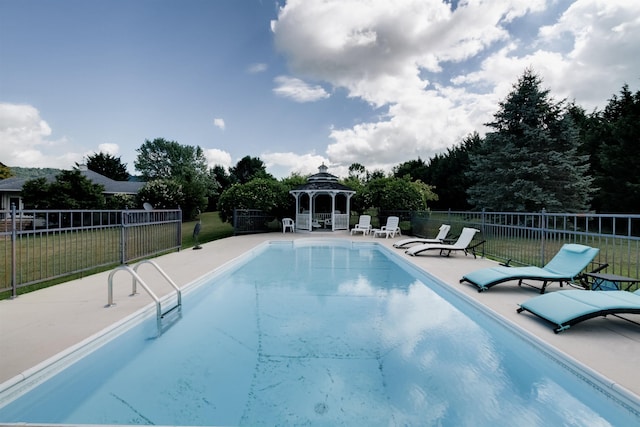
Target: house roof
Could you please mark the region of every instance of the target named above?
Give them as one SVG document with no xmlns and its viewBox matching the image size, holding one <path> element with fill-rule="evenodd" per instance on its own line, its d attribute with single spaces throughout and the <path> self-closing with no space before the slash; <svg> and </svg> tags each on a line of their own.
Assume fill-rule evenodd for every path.
<svg viewBox="0 0 640 427">
<path fill-rule="evenodd" d="M 80 169 L 81 173 L 95 184 L 100 184 L 105 188 L 104 193 L 107 194 L 135 194 L 147 183 L 138 181 L 116 181 L 98 173 L 87 169 L 85 170 Z"/>
<path fill-rule="evenodd" d="M 20 192 L 24 183 L 27 179 L 23 178 L 12 177 L 0 180 L 0 192 Z"/>
<path fill-rule="evenodd" d="M 104 189 L 103 194 L 136 194 L 145 184 L 145 182 L 127 181 L 116 181 L 98 173 L 81 167 L 80 170 L 81 174 L 95 184 L 103 185 Z M 0 180 L 0 192 L 20 192 L 25 182 L 34 178 L 23 178 L 14 177 Z M 44 176 L 49 183 L 55 181 L 55 174 Z"/>
</svg>

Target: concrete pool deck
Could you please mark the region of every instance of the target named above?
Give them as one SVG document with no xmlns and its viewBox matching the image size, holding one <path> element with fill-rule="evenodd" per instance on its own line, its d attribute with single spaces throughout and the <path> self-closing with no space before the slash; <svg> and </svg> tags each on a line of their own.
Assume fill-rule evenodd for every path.
<svg viewBox="0 0 640 427">
<path fill-rule="evenodd" d="M 640 357 L 640 315 L 625 315 L 632 323 L 613 316 L 589 320 L 579 324 L 560 334 L 555 334 L 551 325 L 528 313 L 516 314 L 517 304 L 537 295 L 537 289 L 518 286 L 513 282 L 502 284 L 480 294 L 469 284 L 460 284 L 459 280 L 466 272 L 497 264 L 493 261 L 457 253 L 443 258 L 436 253 L 412 257 L 391 246 L 398 239 L 374 238 L 370 236 L 351 236 L 346 232 L 316 232 L 311 233 L 274 233 L 231 237 L 204 244 L 201 250 L 188 249 L 155 258 L 155 262 L 181 287 L 192 282 L 243 254 L 264 241 L 312 238 L 339 238 L 357 241 L 374 241 L 390 248 L 408 261 L 430 273 L 457 291 L 473 299 L 579 362 L 611 380 L 612 384 L 623 387 L 640 397 L 640 370 L 636 368 Z M 130 297 L 131 277 L 125 271 L 114 275 L 114 306 L 106 309 L 108 271 L 22 295 L 13 300 L 0 300 L 0 384 L 11 379 L 152 303 L 151 298 L 142 290 L 135 297 Z M 153 280 L 153 289 L 160 297 L 172 291 L 164 279 L 156 276 L 160 280 Z M 139 271 L 148 284 L 155 273 L 151 267 L 142 266 Z M 548 292 L 564 289 L 554 284 L 549 287 Z"/>
</svg>

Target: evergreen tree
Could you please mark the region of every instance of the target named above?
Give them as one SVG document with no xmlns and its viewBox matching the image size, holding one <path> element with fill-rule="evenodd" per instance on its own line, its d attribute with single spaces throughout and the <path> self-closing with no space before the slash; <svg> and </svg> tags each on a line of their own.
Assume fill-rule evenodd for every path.
<svg viewBox="0 0 640 427">
<path fill-rule="evenodd" d="M 116 157 L 109 154 L 101 152 L 93 155 L 87 156 L 86 161 L 86 165 L 89 170 L 93 171 L 116 181 L 126 181 L 130 178 L 127 169 L 126 164 L 123 164 L 120 157 Z M 76 166 L 80 166 L 77 163 Z"/>
<path fill-rule="evenodd" d="M 477 208 L 500 211 L 534 212 L 544 208 L 551 212 L 577 212 L 587 210 L 593 191 L 593 178 L 588 176 L 588 156 L 578 154 L 580 143 L 577 129 L 571 116 L 564 107 L 564 101 L 555 102 L 550 98 L 549 91 L 541 89 L 541 79 L 528 68 L 504 101 L 500 103 L 500 109 L 494 116 L 494 121 L 486 125 L 495 130 L 487 134 L 477 152 L 472 155 L 469 176 L 475 183 L 468 189 L 469 203 Z"/>
<path fill-rule="evenodd" d="M 263 161 L 256 157 L 246 156 L 237 162 L 236 166 L 230 168 L 230 174 L 234 183 L 244 184 L 256 178 L 264 178 L 273 179 L 273 177 L 266 172 L 266 167 Z"/>
<path fill-rule="evenodd" d="M 596 155 L 592 165 L 596 180 L 596 184 L 600 189 L 594 201 L 595 205 L 599 212 L 618 213 L 637 213 L 640 205 L 640 171 L 638 167 L 638 160 L 640 156 L 640 90 L 633 94 L 625 84 L 618 96 L 613 96 L 603 112 L 595 112 L 591 117 L 590 132 L 586 139 L 592 146 L 597 145 Z"/>
<path fill-rule="evenodd" d="M 403 163 L 393 168 L 393 175 L 397 178 L 403 178 L 409 176 L 411 180 L 423 180 L 423 182 L 428 175 L 428 164 L 419 157 L 417 160 L 410 160 Z"/>
<path fill-rule="evenodd" d="M 471 207 L 467 201 L 467 190 L 473 183 L 473 179 L 467 175 L 470 165 L 470 161 L 469 156 L 481 145 L 482 141 L 478 133 L 474 132 L 466 137 L 460 144 L 447 149 L 447 153 L 435 155 L 430 161 L 426 169 L 426 173 L 423 180 L 434 187 L 434 191 L 438 195 L 438 199 L 431 203 L 431 208 L 442 210 L 450 209 L 455 210 L 467 210 Z"/>
</svg>

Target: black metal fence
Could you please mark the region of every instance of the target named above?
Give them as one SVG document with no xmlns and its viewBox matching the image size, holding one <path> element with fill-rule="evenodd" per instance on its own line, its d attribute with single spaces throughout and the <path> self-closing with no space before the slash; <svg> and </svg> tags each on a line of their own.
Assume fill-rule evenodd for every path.
<svg viewBox="0 0 640 427">
<path fill-rule="evenodd" d="M 13 209 L 0 212 L 0 292 L 11 291 L 14 297 L 21 287 L 110 265 L 127 263 L 160 253 L 180 249 L 182 239 L 181 232 L 182 210 L 109 210 L 105 211 L 83 210 L 19 210 Z"/>
<path fill-rule="evenodd" d="M 543 211 L 538 213 L 467 211 L 428 211 L 420 212 L 399 211 L 395 212 L 384 212 L 385 217 L 391 215 L 401 216 L 401 227 L 410 234 L 422 237 L 434 237 L 442 223 L 451 224 L 450 238 L 455 238 L 464 227 L 473 227 L 481 231 L 475 240 L 485 240 L 484 249 L 485 255 L 503 261 L 511 260 L 511 264 L 532 265 L 544 265 L 553 257 L 564 243 L 579 243 L 599 248 L 600 252 L 595 261 L 600 264 L 608 263 L 607 272 L 640 279 L 640 215 L 619 214 L 565 213 L 550 213 Z"/>
<path fill-rule="evenodd" d="M 270 215 L 261 210 L 255 209 L 235 209 L 233 215 L 233 220 L 234 234 L 249 234 L 270 232 L 275 230 L 270 225 L 277 219 L 272 215 Z"/>
</svg>

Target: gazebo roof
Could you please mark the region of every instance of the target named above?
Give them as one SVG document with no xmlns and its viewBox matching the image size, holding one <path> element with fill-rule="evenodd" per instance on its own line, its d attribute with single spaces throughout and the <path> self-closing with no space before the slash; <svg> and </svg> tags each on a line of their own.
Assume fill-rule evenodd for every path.
<svg viewBox="0 0 640 427">
<path fill-rule="evenodd" d="M 323 163 L 319 168 L 319 173 L 309 176 L 306 184 L 299 185 L 290 191 L 290 193 L 315 192 L 324 192 L 333 193 L 337 192 L 342 193 L 356 193 L 351 188 L 338 182 L 338 177 L 327 172 L 328 168 Z"/>
</svg>

